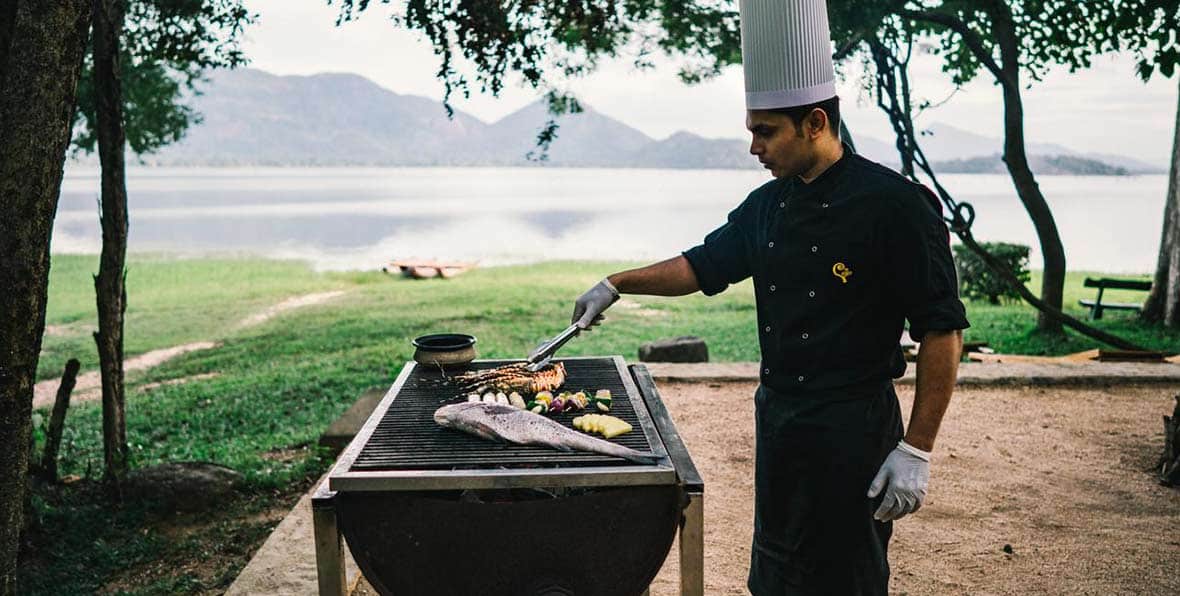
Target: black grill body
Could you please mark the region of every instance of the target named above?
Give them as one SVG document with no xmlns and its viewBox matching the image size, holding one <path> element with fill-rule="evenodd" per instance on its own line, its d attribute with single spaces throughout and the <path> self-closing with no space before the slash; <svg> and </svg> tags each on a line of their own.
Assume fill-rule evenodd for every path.
<svg viewBox="0 0 1180 596">
<path fill-rule="evenodd" d="M 352 553 L 367 580 L 381 594 L 524 596 L 571 594 L 579 596 L 638 596 L 652 582 L 670 550 L 680 516 L 681 489 L 675 485 L 590 489 L 582 494 L 528 500 L 477 502 L 431 492 L 360 492 L 339 494 L 338 519 Z"/>
<path fill-rule="evenodd" d="M 501 445 L 436 425 L 432 416 L 437 407 L 465 399 L 454 386 L 445 384 L 442 371 L 409 362 L 355 439 L 341 455 L 312 507 L 333 512 L 319 524 L 335 523 L 367 580 L 382 594 L 413 595 L 561 596 L 566 594 L 623 596 L 641 594 L 657 573 L 667 555 L 689 499 L 700 496 L 703 485 L 648 376 L 635 377 L 620 356 L 564 359 L 568 377 L 562 391 L 610 389 L 613 397 L 611 414 L 628 421 L 634 428 L 615 442 L 662 456 L 655 464 L 641 465 L 608 456 L 531 446 Z M 508 361 L 476 361 L 473 370 L 501 365 Z M 550 418 L 569 426 L 575 414 L 562 413 Z M 663 435 L 675 449 L 669 454 Z M 646 380 L 642 392 L 635 379 Z M 321 577 L 339 577 L 321 570 Z M 700 542 L 695 531 L 691 543 Z"/>
</svg>

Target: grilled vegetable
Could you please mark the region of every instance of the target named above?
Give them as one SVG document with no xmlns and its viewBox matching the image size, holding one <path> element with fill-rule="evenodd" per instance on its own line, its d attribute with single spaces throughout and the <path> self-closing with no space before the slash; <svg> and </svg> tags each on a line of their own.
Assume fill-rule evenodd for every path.
<svg viewBox="0 0 1180 596">
<path fill-rule="evenodd" d="M 610 422 L 609 425 L 604 425 L 602 432 L 603 437 L 609 439 L 626 433 L 632 431 L 632 426 L 628 423 L 617 418 L 609 417 L 614 422 Z"/>
<path fill-rule="evenodd" d="M 574 419 L 573 424 L 576 429 L 586 432 L 596 432 L 601 434 L 606 438 L 612 438 L 626 433 L 632 431 L 632 426 L 628 423 L 616 417 L 597 414 L 588 414 Z"/>
<path fill-rule="evenodd" d="M 534 401 L 543 402 L 547 404 L 551 403 L 554 399 L 552 393 L 548 391 L 539 391 L 534 397 Z"/>
<path fill-rule="evenodd" d="M 606 389 L 601 389 L 596 392 L 592 401 L 597 409 L 602 412 L 607 412 L 610 410 L 612 403 L 612 396 L 610 391 Z"/>
<path fill-rule="evenodd" d="M 503 405 L 510 405 L 508 397 L 504 392 L 498 392 L 495 397 L 495 403 Z"/>
<path fill-rule="evenodd" d="M 496 403 L 496 398 L 494 393 L 489 392 L 482 395 L 482 403 Z"/>
<path fill-rule="evenodd" d="M 584 391 L 580 391 L 570 395 L 567 400 L 567 403 L 572 402 L 577 410 L 584 410 L 590 401 L 590 399 Z"/>
<path fill-rule="evenodd" d="M 534 413 L 539 414 L 546 414 L 549 410 L 548 403 L 543 401 L 533 401 L 526 404 L 526 409 Z"/>
<path fill-rule="evenodd" d="M 519 409 L 525 409 L 526 405 L 523 398 L 518 392 L 513 392 L 508 395 L 508 399 L 511 405 Z"/>
</svg>

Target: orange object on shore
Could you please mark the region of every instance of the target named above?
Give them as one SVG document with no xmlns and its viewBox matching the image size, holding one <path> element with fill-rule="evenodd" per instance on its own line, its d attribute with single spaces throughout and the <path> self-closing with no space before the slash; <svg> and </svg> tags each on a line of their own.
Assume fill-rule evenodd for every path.
<svg viewBox="0 0 1180 596">
<path fill-rule="evenodd" d="M 399 272 L 402 276 L 417 279 L 427 279 L 436 277 L 447 278 L 453 277 L 475 267 L 477 263 L 459 262 L 443 262 L 432 260 L 395 260 L 381 269 L 385 272 L 390 273 Z"/>
</svg>

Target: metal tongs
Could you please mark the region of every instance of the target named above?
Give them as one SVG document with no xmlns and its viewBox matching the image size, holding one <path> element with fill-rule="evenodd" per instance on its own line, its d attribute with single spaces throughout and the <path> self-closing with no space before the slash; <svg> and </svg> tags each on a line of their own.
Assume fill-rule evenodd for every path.
<svg viewBox="0 0 1180 596">
<path fill-rule="evenodd" d="M 563 331 L 531 352 L 527 359 L 528 364 L 527 369 L 531 372 L 536 372 L 543 368 L 549 364 L 553 355 L 566 343 L 571 339 L 580 333 L 581 329 L 576 323 L 572 324 Z"/>
</svg>

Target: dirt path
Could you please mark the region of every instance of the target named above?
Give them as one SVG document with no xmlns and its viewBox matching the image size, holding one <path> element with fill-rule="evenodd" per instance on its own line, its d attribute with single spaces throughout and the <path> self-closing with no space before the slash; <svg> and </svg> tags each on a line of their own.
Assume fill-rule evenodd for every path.
<svg viewBox="0 0 1180 596">
<path fill-rule="evenodd" d="M 896 524 L 890 552 L 892 568 L 891 593 L 912 595 L 987 594 L 1180 594 L 1177 563 L 1180 559 L 1180 490 L 1162 488 L 1147 471 L 1162 450 L 1162 415 L 1171 412 L 1176 386 L 1154 386 L 1098 389 L 971 389 L 958 391 L 943 426 L 933 460 L 931 492 L 924 510 Z M 659 388 L 706 482 L 706 594 L 744 594 L 752 526 L 753 416 L 751 383 L 687 384 L 663 383 Z M 653 585 L 652 595 L 678 594 L 677 560 L 673 553 Z M 899 389 L 907 416 L 913 388 Z"/>
<path fill-rule="evenodd" d="M 347 292 L 341 290 L 307 294 L 289 298 L 245 318 L 237 323 L 238 329 L 261 324 L 288 311 L 322 303 L 342 295 Z M 152 351 L 124 360 L 124 374 L 150 369 L 174 358 L 190 352 L 218 347 L 218 342 L 200 341 Z M 70 401 L 74 403 L 99 399 L 101 395 L 101 378 L 98 370 L 79 373 Z M 56 398 L 56 392 L 60 384 L 60 377 L 39 382 L 34 387 L 33 409 L 52 406 Z M 217 373 L 208 373 L 182 379 L 173 380 L 172 384 L 209 377 Z M 48 326 L 46 333 L 62 333 L 63 326 Z"/>
<path fill-rule="evenodd" d="M 339 290 L 326 292 L 307 294 L 289 298 L 242 320 L 238 323 L 238 327 L 247 327 L 261 324 L 285 312 L 292 310 L 322 303 L 340 296 L 347 292 Z"/>
<path fill-rule="evenodd" d="M 195 351 L 214 348 L 220 344 L 212 342 L 195 342 L 149 352 L 124 360 L 124 374 L 149 369 L 178 356 Z M 95 370 L 78 374 L 75 387 L 70 399 L 71 404 L 101 398 L 101 377 L 99 371 Z M 56 392 L 60 384 L 60 378 L 38 382 L 34 388 L 33 408 L 52 407 L 56 398 Z"/>
</svg>

